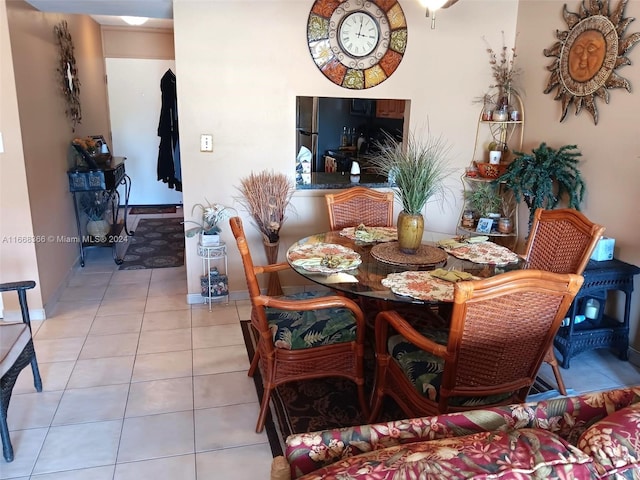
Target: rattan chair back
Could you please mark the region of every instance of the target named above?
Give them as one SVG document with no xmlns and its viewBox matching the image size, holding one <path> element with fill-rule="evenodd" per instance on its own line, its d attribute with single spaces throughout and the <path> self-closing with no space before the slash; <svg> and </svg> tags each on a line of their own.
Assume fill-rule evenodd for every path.
<svg viewBox="0 0 640 480">
<path fill-rule="evenodd" d="M 355 302 L 344 297 L 334 295 L 308 299 L 292 299 L 285 297 L 273 297 L 261 294 L 258 275 L 290 268 L 287 262 L 262 266 L 254 265 L 243 227 L 242 220 L 238 217 L 232 217 L 229 222 L 241 256 L 252 306 L 251 323 L 257 334 L 256 350 L 248 374 L 252 377 L 259 366 L 264 388 L 256 432 L 262 432 L 269 409 L 270 395 L 277 386 L 287 382 L 334 376 L 348 378 L 357 384 L 360 407 L 368 416 L 369 407 L 364 392 L 364 354 L 365 320 L 363 312 Z M 280 348 L 275 342 L 267 314 L 268 308 L 294 312 L 311 312 L 323 309 L 346 308 L 352 313 L 356 327 L 356 340 L 301 349 Z"/>
<path fill-rule="evenodd" d="M 325 195 L 326 202 L 328 210 L 330 227 L 331 230 L 340 230 L 346 227 L 351 227 L 363 224 L 367 226 L 389 227 L 393 225 L 394 194 L 390 191 L 382 192 L 360 186 L 350 188 L 339 193 Z"/>
<path fill-rule="evenodd" d="M 533 384 L 540 366 L 571 303 L 583 282 L 582 275 L 558 274 L 536 270 L 519 270 L 498 275 L 484 280 L 459 282 L 455 284 L 453 309 L 447 345 L 440 345 L 425 337 L 400 315 L 394 311 L 381 312 L 376 319 L 376 355 L 377 359 L 376 388 L 370 421 L 374 421 L 380 409 L 382 398 L 386 395 L 392 396 L 409 417 L 420 416 L 505 404 L 524 402 L 530 388 Z M 444 359 L 444 366 L 438 400 L 432 400 L 421 394 L 389 353 L 387 341 L 391 330 L 397 332 L 414 345 Z M 494 395 L 502 397 L 494 402 L 468 402 L 470 396 L 475 399 Z M 450 401 L 455 398 L 455 407 Z"/>
<path fill-rule="evenodd" d="M 582 274 L 598 241 L 606 228 L 592 222 L 580 212 L 574 209 L 565 208 L 552 210 L 537 209 L 534 216 L 525 254 L 528 268 L 543 270 L 558 273 L 569 273 Z"/>
</svg>

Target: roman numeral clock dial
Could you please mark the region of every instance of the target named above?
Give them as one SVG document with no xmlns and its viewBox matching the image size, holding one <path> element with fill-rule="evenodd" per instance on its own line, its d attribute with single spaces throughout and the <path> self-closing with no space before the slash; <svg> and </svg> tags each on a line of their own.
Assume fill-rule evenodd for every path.
<svg viewBox="0 0 640 480">
<path fill-rule="evenodd" d="M 397 70 L 403 57 L 407 43 L 407 25 L 403 10 L 397 0 L 315 0 L 309 15 L 307 27 L 307 41 L 312 58 L 319 70 L 332 82 L 344 88 L 353 89 L 366 89 L 378 85 L 387 79 Z"/>
</svg>

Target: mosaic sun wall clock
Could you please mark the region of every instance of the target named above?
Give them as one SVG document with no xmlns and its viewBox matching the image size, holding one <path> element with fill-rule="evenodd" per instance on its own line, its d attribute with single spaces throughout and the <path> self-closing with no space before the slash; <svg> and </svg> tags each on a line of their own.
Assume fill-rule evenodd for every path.
<svg viewBox="0 0 640 480">
<path fill-rule="evenodd" d="M 407 42 L 407 25 L 404 13 L 398 1 L 394 0 L 315 0 L 308 17 L 307 37 L 310 53 L 316 65 L 323 74 L 334 83 L 345 88 L 354 89 L 364 89 L 373 87 L 383 82 L 395 72 L 403 57 Z"/>
<path fill-rule="evenodd" d="M 562 111 L 560 122 L 564 120 L 570 105 L 574 103 L 576 116 L 584 108 L 591 114 L 596 125 L 598 124 L 597 96 L 609 104 L 609 88 L 625 88 L 629 93 L 631 88 L 629 81 L 617 74 L 615 70 L 622 66 L 632 64 L 625 55 L 640 39 L 640 33 L 635 33 L 625 37 L 625 31 L 634 18 L 624 18 L 624 11 L 628 0 L 620 0 L 615 8 L 610 9 L 610 0 L 583 0 L 577 13 L 569 12 L 565 3 L 563 10 L 563 16 L 569 30 L 556 32 L 557 42 L 549 49 L 543 50 L 544 56 L 556 58 L 548 68 L 551 74 L 544 92 L 546 94 L 556 90 L 554 99 L 562 102 Z"/>
</svg>

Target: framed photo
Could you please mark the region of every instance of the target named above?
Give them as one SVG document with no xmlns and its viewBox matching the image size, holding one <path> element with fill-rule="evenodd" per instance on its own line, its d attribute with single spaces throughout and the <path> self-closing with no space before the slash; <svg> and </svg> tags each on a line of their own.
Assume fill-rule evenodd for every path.
<svg viewBox="0 0 640 480">
<path fill-rule="evenodd" d="M 493 219 L 489 218 L 480 218 L 478 221 L 477 227 L 476 228 L 476 232 L 483 233 L 490 233 L 493 223 Z"/>
</svg>

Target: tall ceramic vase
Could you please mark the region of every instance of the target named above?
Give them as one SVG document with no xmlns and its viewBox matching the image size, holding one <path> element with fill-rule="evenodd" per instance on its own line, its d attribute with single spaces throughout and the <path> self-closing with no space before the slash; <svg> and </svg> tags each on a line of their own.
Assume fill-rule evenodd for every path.
<svg viewBox="0 0 640 480">
<path fill-rule="evenodd" d="M 269 277 L 267 291 L 267 295 L 272 296 L 278 296 L 283 294 L 278 274 L 278 272 L 270 272 Z M 267 259 L 268 264 L 273 264 L 277 263 L 277 260 L 279 248 L 279 242 L 273 243 L 263 242 Z"/>
<path fill-rule="evenodd" d="M 397 229 L 399 248 L 402 253 L 409 254 L 415 254 L 421 244 L 424 231 L 424 219 L 421 213 L 414 215 L 406 213 L 403 209 L 398 216 L 397 223 Z"/>
</svg>

